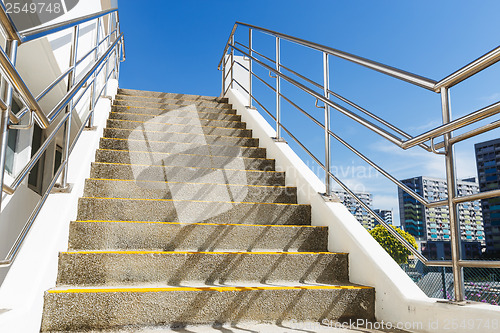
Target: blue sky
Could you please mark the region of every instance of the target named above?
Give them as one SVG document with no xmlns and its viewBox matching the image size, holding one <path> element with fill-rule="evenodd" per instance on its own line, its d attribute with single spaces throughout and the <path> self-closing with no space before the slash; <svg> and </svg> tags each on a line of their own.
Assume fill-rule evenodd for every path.
<svg viewBox="0 0 500 333">
<path fill-rule="evenodd" d="M 211 1 L 169 1 L 152 0 L 144 2 L 119 1 L 120 18 L 126 41 L 127 60 L 122 65 L 120 86 L 125 88 L 208 95 L 220 95 L 221 77 L 217 65 L 227 38 L 235 21 L 246 22 L 323 44 L 437 80 L 442 78 L 500 44 L 500 0 L 467 1 L 463 0 L 375 1 L 362 0 L 262 1 L 215 0 Z M 441 120 L 439 95 L 336 59 L 331 59 L 331 88 L 413 135 L 417 135 L 438 125 Z M 420 175 L 444 177 L 444 163 L 442 158 L 416 148 L 405 152 L 342 116 L 332 114 L 332 129 L 376 162 L 401 179 Z M 358 190 L 366 190 L 374 193 L 374 207 L 397 210 L 397 188 L 366 167 L 364 163 L 337 144 L 333 144 L 333 164 L 341 178 Z M 452 110 L 455 118 L 500 100 L 500 65 L 495 66 L 452 89 Z M 283 43 L 282 62 L 321 82 L 321 55 Z M 322 133 L 295 111 L 284 103 L 283 115 L 285 125 L 292 129 L 302 129 L 299 136 L 318 157 L 323 153 Z M 456 147 L 459 177 L 475 176 L 473 143 L 499 137 L 499 129 Z M 297 97 L 302 107 L 321 118 L 320 110 L 314 108 L 314 100 L 304 97 L 294 89 L 283 85 L 284 92 Z M 273 57 L 273 41 L 270 37 L 256 35 L 254 44 L 257 49 Z M 254 84 L 271 111 L 274 107 L 272 94 Z M 243 28 L 240 33 L 244 42 L 247 33 Z"/>
</svg>

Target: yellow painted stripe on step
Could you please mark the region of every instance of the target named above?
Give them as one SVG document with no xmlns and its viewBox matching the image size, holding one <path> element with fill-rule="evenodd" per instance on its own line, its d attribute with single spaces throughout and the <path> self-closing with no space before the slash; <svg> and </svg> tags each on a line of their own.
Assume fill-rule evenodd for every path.
<svg viewBox="0 0 500 333">
<path fill-rule="evenodd" d="M 289 228 L 329 228 L 325 226 L 298 225 L 268 225 L 246 224 L 233 224 L 211 223 L 192 223 L 170 222 L 146 221 L 121 221 L 99 220 L 78 220 L 74 222 L 81 223 L 120 223 L 143 224 L 153 224 L 176 225 L 180 225 L 184 226 L 193 225 L 198 225 L 202 226 L 206 225 L 213 226 L 234 226 L 257 227 L 263 227 L 268 228 L 266 227 Z"/>
<path fill-rule="evenodd" d="M 159 108 L 157 107 L 148 107 L 136 106 L 120 105 L 116 105 L 116 104 L 112 106 L 115 107 L 125 107 L 128 109 L 132 108 L 145 109 L 149 109 L 164 110 L 168 111 L 172 109 Z M 223 108 L 210 106 L 202 105 L 196 105 L 194 106 L 207 109 L 224 110 L 229 110 L 233 111 L 235 109 L 229 108 Z M 171 106 L 176 106 L 180 108 L 191 106 L 190 104 L 182 104 L 160 103 L 154 103 L 157 104 L 161 104 Z M 140 102 L 142 101 L 137 101 L 123 100 L 115 99 L 115 101 L 130 102 Z M 193 112 L 195 111 L 191 111 L 187 110 L 186 112 Z M 216 103 L 224 104 L 226 103 L 223 103 L 218 102 Z"/>
<path fill-rule="evenodd" d="M 211 255 L 228 254 L 250 254 L 273 255 L 306 255 L 329 254 L 346 254 L 344 253 L 320 252 L 282 252 L 260 251 L 251 252 L 245 251 L 232 252 L 230 251 L 111 251 L 105 250 L 101 251 L 97 251 L 72 251 L 60 252 L 63 254 L 118 254 L 131 255 L 138 254 L 142 255 L 153 254 L 207 254 Z"/>
<path fill-rule="evenodd" d="M 113 151 L 122 152 L 137 153 L 154 154 L 175 155 L 196 156 L 218 157 L 225 158 L 237 159 L 266 160 L 273 161 L 274 159 L 261 158 L 247 157 L 242 156 L 234 157 L 229 156 L 209 155 L 194 154 L 178 153 L 159 152 L 153 151 L 138 151 L 130 150 L 108 149 L 99 149 L 97 150 L 106 151 Z"/>
<path fill-rule="evenodd" d="M 142 133 L 150 133 L 148 132 L 155 133 L 172 134 L 176 134 L 193 135 L 206 136 L 210 137 L 210 136 L 227 138 L 240 139 L 248 139 L 257 140 L 257 138 L 249 137 L 239 137 L 223 135 L 211 134 L 188 133 L 184 132 L 180 132 L 162 131 L 144 130 L 139 131 Z M 126 129 L 122 128 L 106 127 L 105 129 L 113 130 L 126 131 L 135 131 L 138 129 Z"/>
<path fill-rule="evenodd" d="M 218 185 L 228 187 L 226 186 L 231 186 L 238 187 L 236 186 L 245 187 L 257 187 L 272 188 L 289 189 L 293 189 L 294 187 L 281 186 L 265 185 L 250 185 L 238 184 L 216 183 L 208 183 L 186 182 L 182 182 L 160 181 L 146 180 L 124 179 L 115 179 L 95 178 L 87 178 L 91 180 L 104 181 L 108 181 L 127 182 L 131 182 L 154 183 L 160 183 L 175 184 L 210 185 Z"/>
<path fill-rule="evenodd" d="M 191 124 L 181 124 L 165 123 L 161 122 L 145 121 L 126 120 L 116 119 L 109 119 L 107 120 L 116 121 L 128 122 L 141 123 L 157 124 L 170 125 L 174 125 L 189 126 L 193 127 L 195 125 Z M 201 127 L 218 128 L 224 129 L 239 130 L 247 130 L 249 129 L 239 128 L 226 127 L 214 126 L 208 126 L 207 126 L 202 125 L 197 127 Z"/>
<path fill-rule="evenodd" d="M 198 100 L 205 101 L 209 101 L 211 100 L 201 99 L 197 98 L 199 97 L 189 98 L 191 96 L 200 96 L 201 98 L 201 95 L 185 95 L 181 94 L 183 96 L 188 96 L 188 98 L 179 98 L 171 97 L 173 98 L 165 97 L 150 96 L 140 95 L 130 95 L 122 94 L 118 93 L 117 96 L 122 96 L 135 97 L 151 99 L 170 99 L 187 100 L 200 101 Z M 205 96 L 203 97 L 213 98 L 215 102 L 218 97 L 219 99 L 219 97 Z M 174 92 L 174 95 L 179 95 L 179 94 L 175 94 Z"/>
<path fill-rule="evenodd" d="M 175 287 L 153 288 L 116 288 L 72 289 L 50 290 L 46 292 L 55 294 L 74 293 L 114 293 L 118 292 L 123 293 L 146 293 L 161 292 L 184 291 L 215 291 L 219 292 L 238 291 L 258 291 L 289 290 L 352 290 L 373 289 L 372 287 L 362 286 L 309 286 L 277 286 L 255 287 Z"/>
<path fill-rule="evenodd" d="M 168 141 L 147 140 L 147 141 L 147 142 L 168 143 L 176 144 L 195 145 L 200 145 L 196 143 L 179 142 L 171 141 L 169 141 Z M 131 141 L 138 141 L 142 142 L 146 140 L 140 140 L 136 139 L 120 138 L 116 138 L 102 137 L 102 139 L 110 140 Z M 265 149 L 263 148 L 258 147 L 244 146 L 230 145 L 229 147 L 245 148 L 256 149 Z M 225 147 L 229 145 L 224 145 L 210 144 L 208 143 L 204 146 L 208 146 Z"/>
<path fill-rule="evenodd" d="M 125 112 L 120 112 L 112 111 L 111 114 L 121 114 L 132 115 L 151 116 L 166 116 L 169 114 L 168 113 L 160 115 L 153 115 L 149 113 L 143 114 L 145 113 L 139 113 L 129 112 L 123 113 Z M 231 120 L 217 119 L 205 118 L 201 118 L 181 116 L 171 116 L 169 117 L 176 118 L 190 118 L 207 120 L 212 121 L 217 121 L 236 122 L 240 122 L 242 121 Z M 195 114 L 204 113 L 214 113 L 212 112 L 198 112 Z M 227 114 L 230 115 L 234 115 L 232 114 Z"/>
<path fill-rule="evenodd" d="M 308 206 L 305 204 L 279 203 L 257 202 L 246 202 L 224 201 L 215 201 L 193 200 L 184 200 L 162 199 L 136 198 L 123 198 L 101 197 L 80 197 L 83 199 L 87 199 L 110 200 L 120 200 L 143 201 L 148 201 L 171 202 L 186 202 L 209 203 L 224 203 L 231 204 L 254 205 L 268 205 L 289 206 Z"/>
<path fill-rule="evenodd" d="M 98 164 L 115 165 L 130 166 L 134 165 L 135 166 L 159 167 L 165 168 L 166 167 L 176 167 L 186 169 L 205 169 L 216 170 L 235 171 L 256 172 L 261 172 L 266 173 L 264 172 L 275 173 L 283 173 L 283 171 L 275 171 L 253 170 L 233 169 L 223 168 L 225 169 L 220 168 L 216 168 L 196 167 L 192 166 L 188 167 L 178 166 L 160 165 L 138 164 L 115 163 L 108 162 L 93 162 L 91 163 Z"/>
</svg>

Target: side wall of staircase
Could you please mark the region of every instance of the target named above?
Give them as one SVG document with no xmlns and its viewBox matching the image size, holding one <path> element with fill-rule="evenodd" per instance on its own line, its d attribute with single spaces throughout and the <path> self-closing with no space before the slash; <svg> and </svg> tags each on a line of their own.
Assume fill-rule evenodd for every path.
<svg viewBox="0 0 500 333">
<path fill-rule="evenodd" d="M 376 291 L 375 306 L 375 316 L 378 321 L 406 324 L 414 324 L 410 331 L 421 332 L 440 332 L 447 323 L 458 318 L 462 320 L 481 320 L 485 322 L 500 318 L 500 307 L 478 303 L 462 306 L 440 303 L 435 299 L 428 298 L 400 268 L 397 264 L 358 222 L 340 202 L 326 202 L 319 193 L 324 193 L 324 184 L 309 168 L 286 143 L 275 142 L 271 137 L 275 137 L 275 131 L 260 114 L 257 110 L 246 108 L 247 100 L 237 89 L 229 89 L 226 96 L 256 138 L 259 138 L 260 146 L 267 149 L 268 158 L 275 159 L 276 170 L 286 172 L 286 186 L 297 187 L 298 204 L 311 204 L 312 225 L 329 227 L 328 251 L 349 253 L 349 279 L 353 283 L 375 287 Z M 484 327 L 484 332 L 496 332 L 497 329 Z M 457 328 L 456 332 L 471 332 L 466 328 Z M 432 326 L 439 323 L 437 330 Z"/>
<path fill-rule="evenodd" d="M 48 198 L 25 241 L 16 259 L 12 265 L 4 281 L 0 286 L 0 332 L 30 333 L 39 331 L 42 314 L 44 292 L 55 284 L 58 272 L 58 253 L 67 250 L 70 221 L 76 216 L 78 198 L 82 196 L 86 179 L 90 172 L 91 163 L 95 158 L 95 151 L 98 147 L 111 107 L 111 101 L 106 98 L 101 98 L 96 106 L 95 113 L 95 130 L 83 131 L 69 159 L 69 168 L 68 181 L 72 188 L 70 193 L 53 193 Z M 106 95 L 115 97 L 118 87 L 118 80 L 109 80 Z"/>
</svg>

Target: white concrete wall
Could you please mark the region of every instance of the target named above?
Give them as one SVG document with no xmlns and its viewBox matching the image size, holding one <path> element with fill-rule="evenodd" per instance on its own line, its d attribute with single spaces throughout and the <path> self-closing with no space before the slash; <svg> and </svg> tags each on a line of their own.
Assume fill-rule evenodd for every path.
<svg viewBox="0 0 500 333">
<path fill-rule="evenodd" d="M 248 92 L 249 82 L 250 81 L 249 72 L 244 68 L 248 69 L 250 62 L 248 58 L 241 56 L 234 56 L 233 77 L 238 79 L 234 81 L 240 82 L 241 86 L 237 83 L 233 81 L 233 86 L 232 88 L 238 91 L 246 102 L 245 105 L 249 105 L 249 94 L 241 87 L 243 86 Z M 230 86 L 231 82 L 231 56 L 226 54 L 226 60 L 227 62 L 224 73 L 227 77 L 225 83 L 224 92 Z M 244 66 L 243 67 L 236 63 L 237 62 Z"/>
<path fill-rule="evenodd" d="M 298 202 L 304 204 L 310 204 L 312 208 L 312 224 L 318 226 L 329 226 L 329 237 L 328 250 L 334 252 L 349 252 L 349 274 L 351 282 L 374 287 L 376 291 L 376 317 L 378 321 L 389 322 L 415 332 L 498 332 L 500 321 L 500 307 L 477 303 L 463 306 L 439 303 L 437 299 L 429 299 L 399 267 L 396 263 L 357 221 L 340 202 L 326 202 L 319 193 L 324 191 L 324 185 L 286 143 L 276 142 L 271 138 L 275 136 L 275 131 L 257 111 L 246 107 L 247 101 L 237 90 L 229 90 L 226 96 L 252 132 L 254 137 L 259 138 L 260 146 L 267 149 L 267 156 L 276 160 L 276 170 L 286 172 L 286 185 L 298 187 Z"/>
<path fill-rule="evenodd" d="M 19 47 L 16 67 L 25 82 L 35 96 L 41 92 L 56 78 L 69 67 L 69 59 L 72 40 L 72 29 L 67 29 L 46 37 L 23 44 Z M 2 194 L 2 202 L 0 220 L 0 259 L 3 260 L 12 246 L 37 203 L 40 198 L 38 194 L 27 188 L 27 178 L 13 195 Z M 31 157 L 31 146 L 33 129 L 18 131 L 18 142 L 14 159 L 13 174 L 5 174 L 5 181 L 9 186 Z M 74 9 L 46 24 L 51 24 L 86 15 L 100 11 L 104 8 L 109 8 L 110 0 L 81 0 Z M 96 21 L 81 24 L 78 51 L 79 59 L 95 46 L 96 28 Z M 73 140 L 87 115 L 89 111 L 89 104 L 90 88 L 86 95 L 76 107 L 72 117 L 71 136 Z M 47 115 L 67 91 L 67 80 L 63 80 L 45 97 L 39 102 Z M 63 131 L 61 130 L 45 154 L 45 185 L 51 181 L 55 155 L 55 144 L 62 146 Z M 77 68 L 77 80 L 88 71 L 94 59 L 92 55 Z M 0 285 L 9 271 L 9 267 L 0 267 Z M 47 137 L 59 122 L 57 119 L 50 128 L 44 131 Z M 105 70 L 103 69 L 99 81 L 99 87 L 103 87 Z M 105 34 L 106 24 L 102 24 L 100 35 L 102 39 Z M 101 54 L 107 47 L 105 42 L 100 48 Z M 0 35 L 0 42 L 4 45 L 5 39 Z M 26 117 L 21 124 L 27 124 L 28 117 Z M 117 1 L 111 1 L 115 6 Z"/>
<path fill-rule="evenodd" d="M 23 246 L 4 281 L 0 288 L 0 332 L 32 333 L 40 330 L 43 302 L 43 295 L 45 291 L 55 286 L 57 274 L 58 253 L 67 250 L 69 229 L 69 223 L 76 218 L 78 198 L 82 196 L 85 178 L 89 178 L 91 163 L 94 159 L 97 148 L 111 108 L 111 103 L 109 99 L 101 98 L 96 107 L 96 113 L 95 123 L 97 130 L 83 132 L 70 157 L 68 180 L 73 186 L 71 193 L 56 193 L 50 194 Z M 110 80 L 108 93 L 112 96 L 116 95 L 118 84 L 117 80 Z"/>
</svg>

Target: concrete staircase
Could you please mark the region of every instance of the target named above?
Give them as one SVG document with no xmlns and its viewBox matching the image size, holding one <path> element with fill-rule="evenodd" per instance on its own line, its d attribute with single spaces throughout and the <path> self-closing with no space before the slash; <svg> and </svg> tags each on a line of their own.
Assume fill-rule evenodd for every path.
<svg viewBox="0 0 500 333">
<path fill-rule="evenodd" d="M 290 320 L 303 321 L 374 319 L 374 289 L 348 283 L 348 254 L 327 252 L 327 228 L 310 226 L 311 217 L 310 206 L 297 203 L 296 188 L 285 187 L 285 174 L 275 170 L 274 160 L 266 159 L 266 152 L 224 98 L 149 92 L 122 89 L 117 96 L 79 205 L 77 220 L 70 223 L 69 250 L 60 254 L 57 286 L 45 293 L 42 331 L 83 331 L 197 324 L 214 324 L 252 321 L 274 323 Z"/>
</svg>

